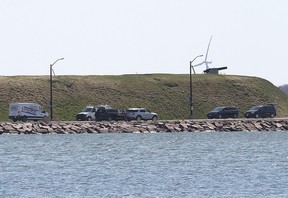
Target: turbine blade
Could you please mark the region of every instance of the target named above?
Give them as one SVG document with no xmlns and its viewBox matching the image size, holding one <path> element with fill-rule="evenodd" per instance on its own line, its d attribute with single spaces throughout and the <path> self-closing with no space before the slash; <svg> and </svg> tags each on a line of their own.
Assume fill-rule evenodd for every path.
<svg viewBox="0 0 288 198">
<path fill-rule="evenodd" d="M 196 67 L 201 65 L 205 63 L 204 61 L 195 65 L 192 66 L 195 67 Z"/>
<path fill-rule="evenodd" d="M 207 61 L 208 55 L 209 50 L 211 41 L 212 40 L 212 36 L 211 35 L 208 46 L 205 57 L 205 61 Z"/>
</svg>

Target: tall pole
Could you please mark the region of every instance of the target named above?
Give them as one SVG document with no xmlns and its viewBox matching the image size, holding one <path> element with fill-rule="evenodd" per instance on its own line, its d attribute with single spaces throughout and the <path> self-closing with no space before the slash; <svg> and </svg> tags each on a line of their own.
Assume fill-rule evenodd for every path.
<svg viewBox="0 0 288 198">
<path fill-rule="evenodd" d="M 53 119 L 53 103 L 52 100 L 53 102 L 52 92 L 53 94 L 52 89 L 52 76 L 53 68 L 52 68 L 54 64 L 60 60 L 62 60 L 65 58 L 59 58 L 61 59 L 57 59 L 53 64 L 50 64 L 50 103 L 49 101 L 50 109 L 50 117 L 52 121 Z"/>
<path fill-rule="evenodd" d="M 190 112 L 189 119 L 193 119 L 193 108 L 192 93 L 192 71 L 191 71 L 193 66 L 192 64 L 198 57 L 202 57 L 204 55 L 200 55 L 196 56 L 191 62 L 190 60 L 190 66 L 189 64 L 190 68 L 190 93 L 189 100 L 190 108 Z"/>
<path fill-rule="evenodd" d="M 189 119 L 192 119 L 193 117 L 193 112 L 192 97 L 192 76 L 191 72 L 192 66 L 192 61 L 190 61 L 190 93 L 189 100 L 190 108 L 190 112 Z"/>
<path fill-rule="evenodd" d="M 50 99 L 49 103 L 50 109 L 50 115 L 51 121 L 53 119 L 53 115 L 52 102 L 52 64 L 50 64 Z"/>
</svg>

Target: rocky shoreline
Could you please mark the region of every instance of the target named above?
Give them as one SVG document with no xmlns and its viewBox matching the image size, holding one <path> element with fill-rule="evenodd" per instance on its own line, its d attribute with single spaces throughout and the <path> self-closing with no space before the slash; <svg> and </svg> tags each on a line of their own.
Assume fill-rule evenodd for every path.
<svg viewBox="0 0 288 198">
<path fill-rule="evenodd" d="M 40 122 L 14 123 L 8 122 L 4 123 L 0 123 L 0 135 L 27 134 L 63 134 L 100 133 L 146 133 L 169 132 L 221 132 L 242 131 L 246 132 L 255 131 L 288 131 L 288 119 L 234 119 L 220 120 L 214 119 L 216 120 L 174 120 L 164 121 L 164 120 L 155 122 L 151 121 L 143 121 L 139 122 L 135 121 L 125 122 L 126 121 L 96 122 L 92 121 L 88 122 L 67 122 L 63 121 L 57 122 L 56 121 L 50 122 Z"/>
</svg>

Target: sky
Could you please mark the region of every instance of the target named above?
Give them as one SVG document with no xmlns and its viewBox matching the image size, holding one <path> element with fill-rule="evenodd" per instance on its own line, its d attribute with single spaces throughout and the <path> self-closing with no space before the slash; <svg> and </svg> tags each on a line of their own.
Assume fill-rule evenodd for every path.
<svg viewBox="0 0 288 198">
<path fill-rule="evenodd" d="M 50 65 L 63 56 L 64 60 L 58 61 L 53 67 L 56 75 L 112 75 L 157 73 L 188 74 L 191 60 L 201 54 L 205 55 L 210 37 L 213 36 L 211 42 L 207 60 L 212 62 L 209 67 L 220 67 L 227 66 L 228 70 L 222 70 L 221 74 L 254 76 L 266 79 L 277 86 L 288 84 L 286 64 L 288 40 L 288 0 L 120 0 L 51 0 L 47 1 L 31 0 L 0 0 L 0 22 L 1 26 L 0 37 L 0 76 L 33 75 L 49 75 Z M 206 69 L 205 64 L 195 68 L 197 74 L 201 74 Z M 193 64 L 202 62 L 205 56 L 196 59 Z"/>
</svg>

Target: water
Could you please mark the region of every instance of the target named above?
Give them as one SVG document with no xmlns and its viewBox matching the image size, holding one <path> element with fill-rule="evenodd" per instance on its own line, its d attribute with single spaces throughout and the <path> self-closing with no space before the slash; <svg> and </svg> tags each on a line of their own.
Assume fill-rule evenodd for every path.
<svg viewBox="0 0 288 198">
<path fill-rule="evenodd" d="M 222 133 L 214 132 L 212 133 L 167 133 L 145 134 L 90 134 L 68 135 L 34 135 L 0 136 L 0 197 L 162 197 L 272 197 L 288 197 L 288 132 L 232 132 Z"/>
</svg>

